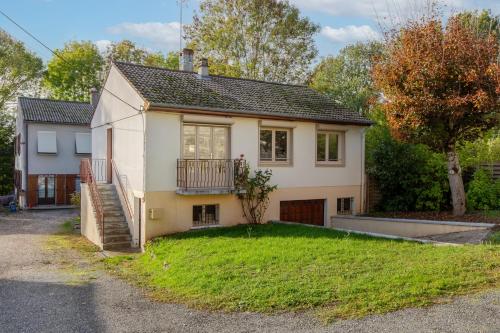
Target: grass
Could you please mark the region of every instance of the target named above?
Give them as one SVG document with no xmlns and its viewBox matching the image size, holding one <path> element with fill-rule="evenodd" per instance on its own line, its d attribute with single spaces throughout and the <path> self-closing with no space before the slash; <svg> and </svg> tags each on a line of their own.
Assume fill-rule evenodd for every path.
<svg viewBox="0 0 500 333">
<path fill-rule="evenodd" d="M 69 278 L 66 284 L 73 285 L 80 285 L 94 279 L 97 266 L 99 260 L 95 255 L 99 248 L 80 235 L 80 233 L 74 229 L 74 225 L 80 223 L 80 218 L 76 217 L 65 221 L 60 227 L 59 232 L 49 236 L 45 243 L 44 250 L 50 252 L 50 257 L 55 262 L 47 261 L 46 264 L 56 263 L 61 270 L 68 274 Z"/>
<path fill-rule="evenodd" d="M 154 298 L 170 302 L 181 302 L 194 307 L 218 310 L 263 312 L 313 310 L 323 321 L 330 321 L 336 318 L 351 318 L 376 313 L 383 313 L 410 306 L 421 306 L 440 301 L 444 298 L 496 286 L 500 280 L 500 247 L 495 245 L 463 246 L 436 246 L 411 242 L 379 239 L 305 226 L 271 224 L 250 227 L 242 226 L 193 231 L 158 239 L 148 244 L 145 254 L 110 258 L 106 262 L 107 267 L 121 276 L 147 289 Z"/>
<path fill-rule="evenodd" d="M 487 241 L 490 242 L 495 245 L 500 245 L 500 231 L 497 231 L 490 234 Z"/>
</svg>

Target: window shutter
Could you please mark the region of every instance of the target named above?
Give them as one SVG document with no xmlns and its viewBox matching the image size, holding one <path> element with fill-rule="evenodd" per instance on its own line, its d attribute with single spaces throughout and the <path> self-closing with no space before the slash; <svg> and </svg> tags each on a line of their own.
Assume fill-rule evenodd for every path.
<svg viewBox="0 0 500 333">
<path fill-rule="evenodd" d="M 91 140 L 90 133 L 76 133 L 75 135 L 76 149 L 76 154 L 90 154 L 91 152 Z"/>
<path fill-rule="evenodd" d="M 38 153 L 56 154 L 57 152 L 57 147 L 56 132 L 50 131 L 39 131 L 37 132 L 38 146 Z"/>
</svg>

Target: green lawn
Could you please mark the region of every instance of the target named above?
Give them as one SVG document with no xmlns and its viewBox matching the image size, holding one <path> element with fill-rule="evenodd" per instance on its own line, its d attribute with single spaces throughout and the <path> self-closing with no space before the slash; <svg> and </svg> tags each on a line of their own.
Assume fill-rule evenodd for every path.
<svg viewBox="0 0 500 333">
<path fill-rule="evenodd" d="M 330 320 L 391 311 L 404 307 L 427 305 L 449 296 L 461 294 L 499 285 L 500 277 L 500 245 L 460 246 L 435 246 L 403 241 L 386 240 L 297 225 L 270 224 L 250 227 L 242 226 L 193 231 L 159 239 L 150 244 L 143 255 L 107 258 L 108 267 L 127 279 L 147 288 L 155 298 L 171 302 L 181 302 L 196 307 L 234 311 L 253 311 L 266 312 L 313 309 L 321 319 Z"/>
</svg>

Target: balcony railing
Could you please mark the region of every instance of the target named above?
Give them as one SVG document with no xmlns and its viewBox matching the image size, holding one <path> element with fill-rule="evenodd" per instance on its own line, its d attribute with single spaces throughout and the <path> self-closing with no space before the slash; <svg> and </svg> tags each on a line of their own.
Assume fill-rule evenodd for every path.
<svg viewBox="0 0 500 333">
<path fill-rule="evenodd" d="M 227 193 L 235 190 L 235 179 L 240 173 L 245 164 L 245 160 L 241 159 L 207 159 L 203 160 L 187 159 L 179 159 L 177 162 L 177 182 L 178 192 L 183 193 Z"/>
</svg>

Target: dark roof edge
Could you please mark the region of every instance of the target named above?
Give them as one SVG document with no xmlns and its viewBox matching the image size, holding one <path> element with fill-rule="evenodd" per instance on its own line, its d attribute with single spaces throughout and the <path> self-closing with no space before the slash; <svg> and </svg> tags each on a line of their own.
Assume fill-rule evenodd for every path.
<svg viewBox="0 0 500 333">
<path fill-rule="evenodd" d="M 130 64 L 138 66 L 149 67 L 151 66 L 148 66 L 138 65 L 130 63 L 122 62 L 117 62 L 113 60 L 111 62 L 112 66 L 114 66 L 118 72 L 130 86 L 139 96 L 144 102 L 144 103 L 148 103 L 148 101 L 139 90 L 129 79 L 125 73 L 117 66 L 117 63 Z M 108 78 L 107 76 L 102 87 L 103 90 L 104 88 Z M 110 68 L 108 72 L 108 77 L 111 69 L 111 65 Z M 150 67 L 153 68 L 160 68 L 158 67 Z"/>
<path fill-rule="evenodd" d="M 28 120 L 23 118 L 23 121 L 26 123 L 48 124 L 67 125 L 82 126 L 86 127 L 90 127 L 91 123 L 91 122 L 82 123 L 78 122 L 66 122 L 48 121 L 32 120 Z"/>
<path fill-rule="evenodd" d="M 186 111 L 187 114 L 190 111 L 196 111 L 192 113 L 202 113 L 203 111 L 215 113 L 225 113 L 228 115 L 257 118 L 269 119 L 273 119 L 303 121 L 322 123 L 326 123 L 347 125 L 370 126 L 374 124 L 374 122 L 370 120 L 363 120 L 355 121 L 357 120 L 319 119 L 312 117 L 301 117 L 291 116 L 275 113 L 263 114 L 258 112 L 248 111 L 242 111 L 218 108 L 210 107 L 205 107 L 182 105 L 159 103 L 150 103 L 147 107 L 146 111 L 162 111 L 162 109 L 177 110 L 175 109 Z"/>
<path fill-rule="evenodd" d="M 65 100 L 61 100 L 49 98 L 28 97 L 26 97 L 28 96 L 18 96 L 18 99 L 27 99 L 44 101 L 57 102 L 67 103 L 71 103 L 87 105 L 91 106 L 93 105 L 89 102 L 75 101 Z"/>
</svg>

